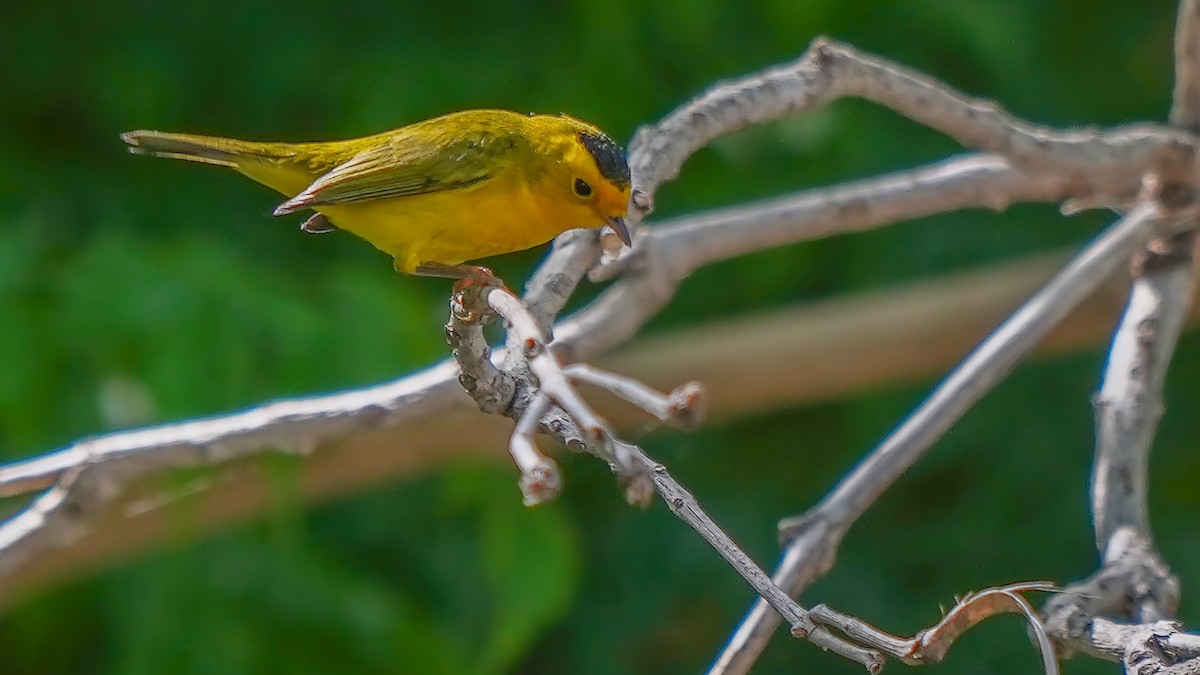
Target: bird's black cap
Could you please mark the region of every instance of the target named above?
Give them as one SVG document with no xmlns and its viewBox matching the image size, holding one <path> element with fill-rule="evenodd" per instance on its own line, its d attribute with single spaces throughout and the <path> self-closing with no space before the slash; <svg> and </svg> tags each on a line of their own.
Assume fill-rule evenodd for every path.
<svg viewBox="0 0 1200 675">
<path fill-rule="evenodd" d="M 582 132 L 578 135 L 582 143 L 595 160 L 601 176 L 620 189 L 624 189 L 630 186 L 630 170 L 626 160 L 625 154 L 621 147 L 606 135 Z"/>
</svg>

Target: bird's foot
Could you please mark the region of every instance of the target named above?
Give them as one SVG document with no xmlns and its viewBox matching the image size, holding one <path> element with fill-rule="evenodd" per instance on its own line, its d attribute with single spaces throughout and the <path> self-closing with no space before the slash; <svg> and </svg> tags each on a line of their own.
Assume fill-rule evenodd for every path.
<svg viewBox="0 0 1200 675">
<path fill-rule="evenodd" d="M 459 318 L 465 321 L 474 321 L 479 318 L 478 314 L 466 308 L 479 305 L 470 295 L 480 296 L 487 288 L 498 288 L 507 290 L 506 284 L 487 267 L 472 265 L 448 265 L 440 263 L 426 262 L 417 267 L 415 273 L 419 275 L 455 279 L 452 291 L 452 302 L 463 311 Z"/>
</svg>

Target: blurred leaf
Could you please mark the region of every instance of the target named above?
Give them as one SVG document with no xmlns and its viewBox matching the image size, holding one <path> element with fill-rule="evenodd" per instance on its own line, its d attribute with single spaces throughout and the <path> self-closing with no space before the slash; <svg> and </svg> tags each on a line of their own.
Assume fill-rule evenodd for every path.
<svg viewBox="0 0 1200 675">
<path fill-rule="evenodd" d="M 484 642 L 478 673 L 489 674 L 507 672 L 546 628 L 565 614 L 576 588 L 580 560 L 577 537 L 561 510 L 547 505 L 531 509 L 523 507 L 518 500 L 506 496 L 484 506 L 480 526 L 484 571 L 490 585 L 495 608 L 490 629 Z"/>
<path fill-rule="evenodd" d="M 490 675 L 506 672 L 548 626 L 565 614 L 577 586 L 581 561 L 579 541 L 572 524 L 567 521 L 560 507 L 552 503 L 532 508 L 524 507 L 515 488 L 516 477 L 512 470 L 486 470 L 463 468 L 449 474 L 444 495 L 447 504 L 454 508 L 469 507 L 478 513 L 479 562 L 487 585 L 491 610 L 474 673 Z"/>
<path fill-rule="evenodd" d="M 457 651 L 397 594 L 311 548 L 289 546 L 286 551 L 236 536 L 210 546 L 206 552 L 179 553 L 146 563 L 131 572 L 139 578 L 137 596 L 115 599 L 110 619 L 138 629 L 123 632 L 114 673 L 207 673 L 220 665 L 225 672 L 326 672 L 393 673 L 399 665 L 405 672 L 458 673 L 464 668 Z M 186 607 L 187 622 L 171 621 L 170 616 Z M 179 574 L 193 577 L 199 584 L 178 584 Z M 279 651 L 274 644 L 283 639 L 289 648 Z"/>
</svg>

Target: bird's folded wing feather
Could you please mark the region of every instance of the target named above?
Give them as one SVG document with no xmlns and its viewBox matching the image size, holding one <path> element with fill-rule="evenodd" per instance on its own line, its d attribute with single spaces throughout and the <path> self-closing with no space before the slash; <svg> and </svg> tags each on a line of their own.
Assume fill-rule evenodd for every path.
<svg viewBox="0 0 1200 675">
<path fill-rule="evenodd" d="M 282 204 L 275 211 L 276 216 L 314 206 L 342 204 L 417 195 L 462 188 L 487 180 L 513 164 L 520 152 L 518 140 L 511 135 L 480 130 L 428 137 L 400 136 L 363 151 L 318 178 L 305 190 Z"/>
</svg>

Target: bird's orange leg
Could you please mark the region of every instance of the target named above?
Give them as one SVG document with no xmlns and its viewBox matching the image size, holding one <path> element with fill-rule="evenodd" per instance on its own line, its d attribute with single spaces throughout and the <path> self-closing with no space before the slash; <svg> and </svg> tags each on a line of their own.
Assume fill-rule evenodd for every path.
<svg viewBox="0 0 1200 675">
<path fill-rule="evenodd" d="M 418 266 L 415 271 L 416 275 L 456 279 L 452 293 L 452 305 L 461 309 L 463 313 L 460 317 L 463 321 L 473 322 L 479 318 L 465 308 L 474 304 L 465 296 L 469 293 L 481 294 L 490 287 L 508 290 L 503 281 L 494 275 L 489 268 L 473 265 L 449 265 L 433 262 L 426 262 Z"/>
<path fill-rule="evenodd" d="M 472 265 L 450 265 L 433 262 L 425 262 L 416 267 L 415 275 L 453 279 L 457 280 L 453 289 L 457 293 L 474 286 L 482 287 L 495 286 L 507 289 L 506 285 L 487 267 Z"/>
</svg>

